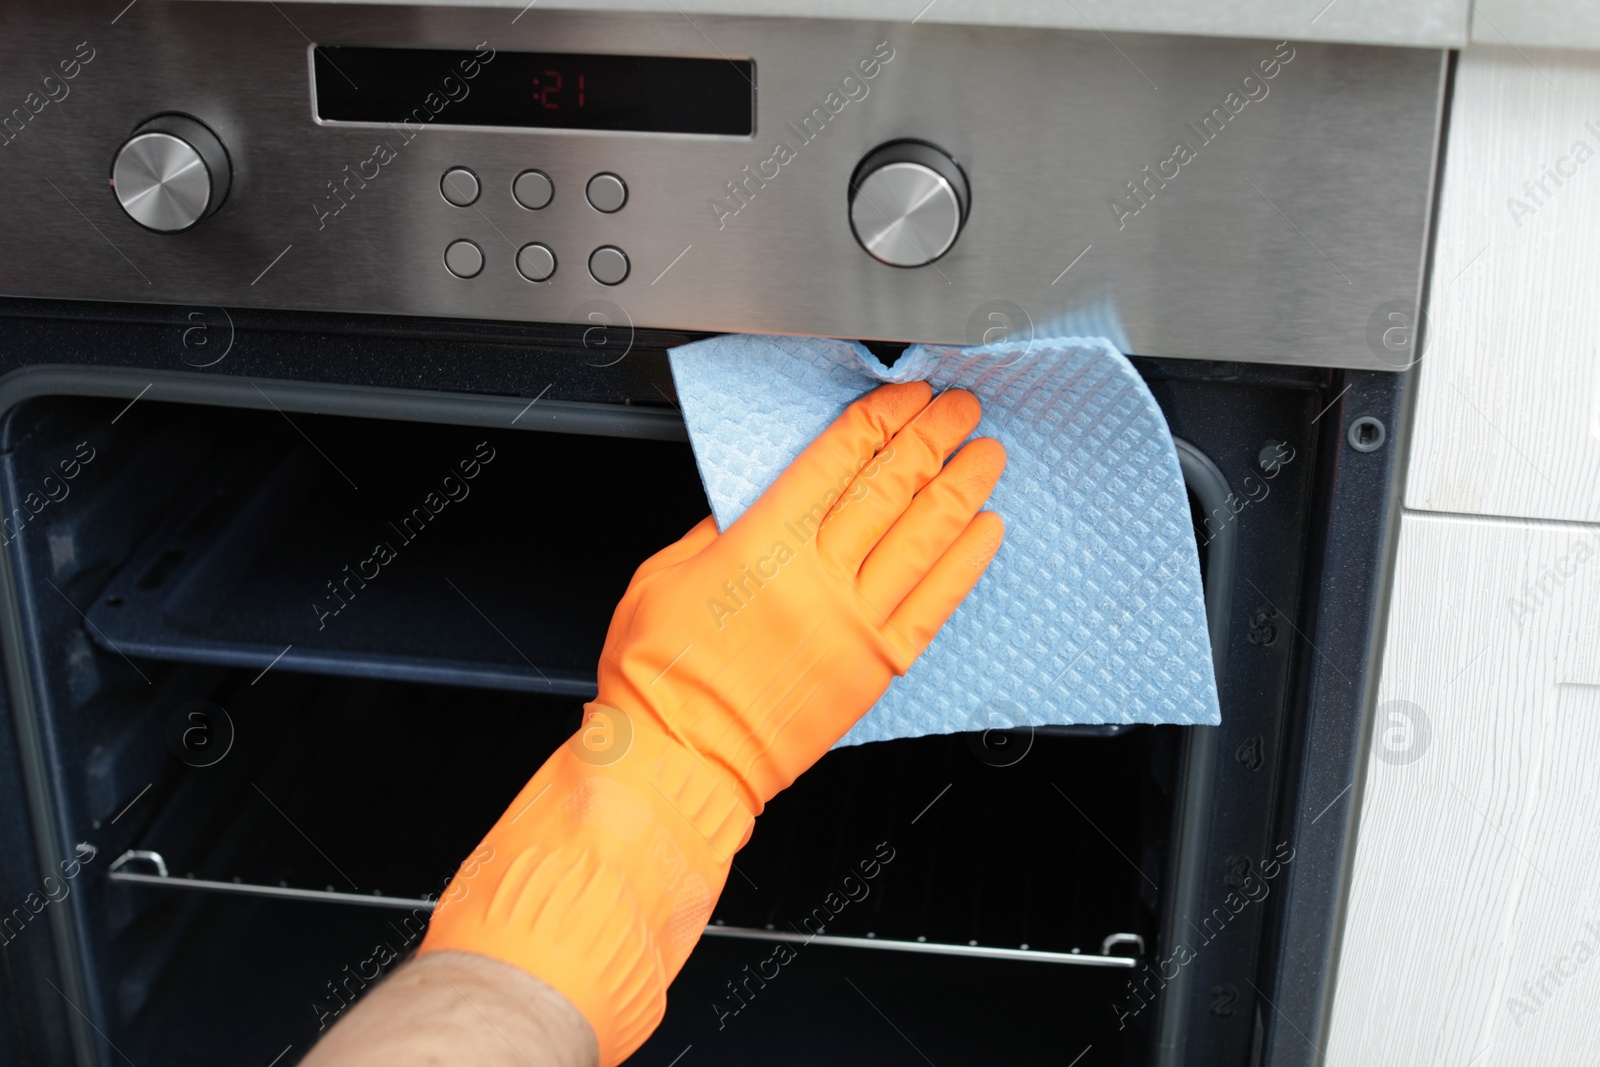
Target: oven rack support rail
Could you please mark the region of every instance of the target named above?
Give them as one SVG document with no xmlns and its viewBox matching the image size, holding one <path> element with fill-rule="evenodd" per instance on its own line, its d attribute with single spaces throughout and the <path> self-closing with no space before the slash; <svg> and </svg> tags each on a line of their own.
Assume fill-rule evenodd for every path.
<svg viewBox="0 0 1600 1067">
<path fill-rule="evenodd" d="M 792 936 L 781 931 L 712 924 L 705 929 L 705 935 L 738 939 L 809 944 L 1051 964 L 1132 969 L 1139 965 L 1146 949 L 1143 937 L 1135 933 L 1115 932 L 1104 937 L 1098 954 L 947 943 L 799 933 Z M 114 882 L 170 889 L 183 889 L 261 897 L 399 909 L 433 911 L 435 899 L 396 897 L 375 892 L 368 894 L 229 881 L 172 876 L 160 851 L 129 849 L 112 862 L 106 877 Z M 1136 955 L 1120 955 L 1113 952 L 1118 947 L 1134 947 Z M 148 864 L 155 874 L 129 869 L 132 864 Z"/>
</svg>

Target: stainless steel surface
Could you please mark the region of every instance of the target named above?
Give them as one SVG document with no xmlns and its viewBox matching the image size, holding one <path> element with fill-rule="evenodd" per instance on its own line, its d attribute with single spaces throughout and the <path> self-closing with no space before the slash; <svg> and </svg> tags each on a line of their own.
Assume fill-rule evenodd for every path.
<svg viewBox="0 0 1600 1067">
<path fill-rule="evenodd" d="M 851 203 L 851 223 L 857 239 L 868 253 L 884 263 L 904 267 L 922 266 L 940 258 L 954 243 L 960 229 L 961 211 L 955 190 L 942 176 L 920 163 L 896 162 L 874 169 L 860 184 Z"/>
<path fill-rule="evenodd" d="M 1444 48 L 1466 45 L 1470 9 L 1483 21 L 1485 8 L 1499 27 L 1507 26 L 1505 8 L 1521 3 L 1549 20 L 1582 20 L 1584 0 L 1507 0 L 1491 6 L 1480 0 L 1343 0 L 1305 5 L 1272 0 L 1144 0 L 1133 4 L 1125 0 L 1015 0 L 945 0 L 913 3 L 909 14 L 904 0 L 540 0 L 540 9 L 654 12 L 699 18 L 709 15 L 777 16 L 793 18 L 897 21 L 914 16 L 917 22 L 976 26 L 993 25 L 1107 32 L 1191 34 L 1276 40 L 1284 38 L 1363 44 Z M 524 0 L 489 0 L 489 4 L 515 13 L 528 6 Z M 484 0 L 441 0 L 445 5 L 464 7 L 484 6 Z M 436 6 L 440 0 L 406 0 L 407 4 Z M 1511 30 L 1512 43 L 1532 44 Z M 325 4 L 345 0 L 316 0 Z"/>
<path fill-rule="evenodd" d="M 594 279 L 604 285 L 617 286 L 627 279 L 630 268 L 629 259 L 622 250 L 613 246 L 602 246 L 591 253 L 589 260 L 589 271 Z"/>
<path fill-rule="evenodd" d="M 471 206 L 480 196 L 480 184 L 475 174 L 467 168 L 455 167 L 445 172 L 441 179 L 440 188 L 441 193 L 448 202 L 459 207 Z"/>
<path fill-rule="evenodd" d="M 513 197 L 522 207 L 532 210 L 541 209 L 551 202 L 554 194 L 553 184 L 547 175 L 537 170 L 527 170 L 518 175 L 513 184 Z"/>
<path fill-rule="evenodd" d="M 459 278 L 466 279 L 475 277 L 482 271 L 484 264 L 484 256 L 482 250 L 474 242 L 464 239 L 458 239 L 447 246 L 444 256 L 445 266 L 451 274 Z"/>
<path fill-rule="evenodd" d="M 613 213 L 619 211 L 627 202 L 627 187 L 621 178 L 614 174 L 604 173 L 593 176 L 586 186 L 586 197 L 595 209 L 604 213 Z"/>
<path fill-rule="evenodd" d="M 147 229 L 162 233 L 174 233 L 186 230 L 215 210 L 230 186 L 225 151 L 210 131 L 194 121 L 178 116 L 167 116 L 144 125 L 119 148 L 113 161 L 111 186 L 120 205 L 132 220 Z"/>
<path fill-rule="evenodd" d="M 519 250 L 517 260 L 517 270 L 530 281 L 542 282 L 548 279 L 555 271 L 557 263 L 553 253 L 547 246 L 533 241 Z"/>
<path fill-rule="evenodd" d="M 131 138 L 118 152 L 113 167 L 113 182 L 119 203 L 134 221 L 150 229 L 163 232 L 182 231 L 200 220 L 211 197 L 210 180 L 199 153 L 187 142 L 166 133 L 144 133 Z"/>
<path fill-rule="evenodd" d="M 1379 306 L 1419 296 L 1445 63 L 1440 52 L 1341 46 L 917 24 L 551 11 L 361 5 L 145 3 L 106 28 L 64 103 L 46 107 L 0 155 L 0 195 L 31 210 L 16 215 L 0 254 L 0 291 L 19 295 L 582 323 L 585 303 L 603 292 L 639 326 L 970 343 L 969 322 L 993 301 L 1008 301 L 1036 331 L 1094 328 L 1135 354 L 1393 369 L 1368 348 L 1367 323 Z M 451 127 L 448 107 L 410 127 L 316 122 L 311 98 L 307 38 L 320 43 L 753 57 L 757 67 L 758 135 L 748 138 Z M 898 271 L 860 252 L 845 210 L 853 167 L 874 146 L 912 135 L 937 142 L 963 163 L 975 195 L 958 243 L 931 268 Z M 106 156 L 147 116 L 178 108 L 212 126 L 233 153 L 235 188 L 216 216 L 178 237 L 159 238 L 128 221 L 105 186 Z M 28 0 L 0 12 L 0 88 L 18 101 L 34 90 L 31 69 L 82 33 L 71 8 Z M 608 290 L 582 269 L 564 270 L 532 290 L 514 268 L 516 250 L 535 239 L 575 264 L 606 243 L 626 249 L 635 266 L 628 280 Z M 600 171 L 628 176 L 631 203 L 614 216 L 594 212 L 577 193 Z M 455 164 L 474 169 L 485 191 L 472 210 L 454 209 L 437 195 L 439 175 Z M 487 254 L 483 274 L 465 286 L 438 267 L 443 247 L 466 236 Z M 558 195 L 542 212 L 526 212 L 509 193 L 514 177 L 533 168 L 550 175 Z M 1177 142 L 1190 144 L 1193 159 L 1170 165 Z M 1276 77 L 1245 76 L 1275 62 Z M 1221 132 L 1197 135 L 1208 116 Z"/>
</svg>

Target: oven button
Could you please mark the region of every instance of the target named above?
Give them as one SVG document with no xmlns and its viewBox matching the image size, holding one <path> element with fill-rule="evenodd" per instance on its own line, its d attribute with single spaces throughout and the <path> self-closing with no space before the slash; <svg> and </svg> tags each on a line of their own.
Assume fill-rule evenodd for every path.
<svg viewBox="0 0 1600 1067">
<path fill-rule="evenodd" d="M 630 266 L 628 258 L 622 250 L 614 246 L 603 246 L 594 250 L 589 258 L 589 270 L 595 280 L 605 285 L 612 286 L 620 284 L 629 274 Z"/>
<path fill-rule="evenodd" d="M 522 207 L 532 210 L 542 209 L 552 200 L 554 190 L 552 180 L 541 171 L 529 169 L 520 173 L 514 181 L 512 190 L 514 198 Z"/>
<path fill-rule="evenodd" d="M 900 141 L 883 145 L 863 158 L 850 180 L 850 221 L 854 234 L 865 251 L 882 262 L 896 267 L 918 267 L 940 259 L 953 245 L 967 217 L 970 196 L 965 175 L 953 158 L 938 148 L 917 141 Z"/>
<path fill-rule="evenodd" d="M 465 239 L 458 239 L 447 246 L 444 256 L 445 265 L 451 274 L 459 278 L 472 278 L 482 271 L 484 259 L 481 249 L 472 241 Z"/>
<path fill-rule="evenodd" d="M 480 193 L 480 184 L 475 174 L 469 169 L 462 167 L 455 167 L 446 171 L 441 180 L 440 187 L 444 200 L 457 207 L 471 206 L 478 198 Z"/>
<path fill-rule="evenodd" d="M 139 225 L 162 234 L 184 231 L 217 210 L 228 195 L 232 169 L 223 145 L 207 127 L 191 117 L 173 114 L 160 116 L 143 124 L 120 148 L 113 161 L 111 183 L 122 209 Z"/>
<path fill-rule="evenodd" d="M 587 184 L 586 193 L 588 200 L 595 209 L 604 213 L 614 213 L 622 209 L 627 200 L 627 187 L 621 178 L 612 173 L 600 173 L 592 177 Z"/>
<path fill-rule="evenodd" d="M 518 252 L 516 263 L 519 273 L 528 280 L 534 282 L 542 282 L 551 277 L 556 270 L 556 259 L 551 249 L 542 243 L 535 242 L 524 245 Z"/>
</svg>

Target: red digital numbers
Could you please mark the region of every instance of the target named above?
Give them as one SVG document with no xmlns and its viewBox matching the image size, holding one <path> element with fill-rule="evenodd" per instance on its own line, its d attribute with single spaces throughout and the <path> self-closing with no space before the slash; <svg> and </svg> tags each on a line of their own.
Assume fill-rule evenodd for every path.
<svg viewBox="0 0 1600 1067">
<path fill-rule="evenodd" d="M 563 106 L 559 95 L 564 87 L 564 76 L 560 71 L 548 69 L 542 72 L 542 76 L 533 78 L 534 95 L 543 109 L 550 110 L 559 110 Z M 577 78 L 577 96 L 576 107 L 581 108 L 585 107 L 586 77 L 580 74 Z"/>
<path fill-rule="evenodd" d="M 559 100 L 553 100 L 552 97 L 560 93 L 563 85 L 563 75 L 557 70 L 545 70 L 543 74 L 545 79 L 553 79 L 553 84 L 547 84 L 538 89 L 538 95 L 541 106 L 548 110 L 555 110 L 559 108 Z M 539 88 L 539 79 L 535 79 L 535 86 Z"/>
</svg>

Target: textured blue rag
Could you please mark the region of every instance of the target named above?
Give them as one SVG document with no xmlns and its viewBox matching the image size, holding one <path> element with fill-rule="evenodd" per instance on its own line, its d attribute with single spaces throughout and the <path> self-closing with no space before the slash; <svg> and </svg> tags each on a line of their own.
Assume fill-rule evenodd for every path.
<svg viewBox="0 0 1600 1067">
<path fill-rule="evenodd" d="M 840 744 L 1008 726 L 1103 723 L 1218 724 L 1220 719 L 1195 538 L 1174 442 L 1152 394 L 1127 359 L 1104 339 L 1080 337 L 964 348 L 913 346 L 890 369 L 854 341 L 730 334 L 672 350 L 671 369 L 701 475 L 719 527 L 725 530 L 848 404 L 882 382 L 928 381 L 938 390 L 963 387 L 981 398 L 984 415 L 976 433 L 1001 441 L 1009 463 L 987 506 L 1006 521 L 1006 539 L 987 573 L 905 677 L 898 680 Z"/>
</svg>

